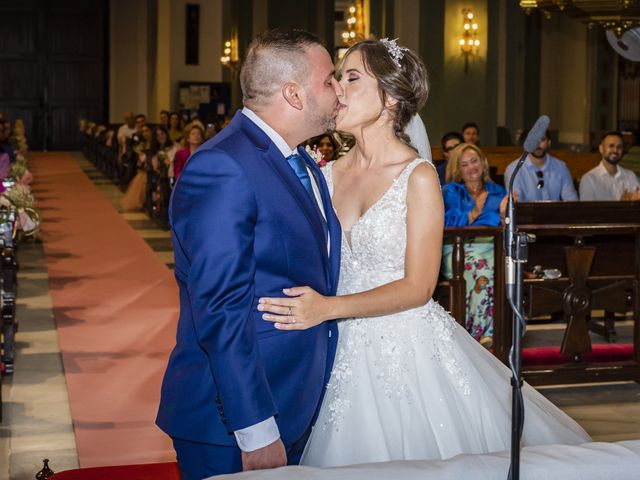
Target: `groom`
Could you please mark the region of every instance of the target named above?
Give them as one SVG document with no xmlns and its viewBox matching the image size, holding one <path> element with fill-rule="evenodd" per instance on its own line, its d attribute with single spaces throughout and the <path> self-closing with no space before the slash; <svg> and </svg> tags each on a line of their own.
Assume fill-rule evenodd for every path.
<svg viewBox="0 0 640 480">
<path fill-rule="evenodd" d="M 309 330 L 292 333 L 275 330 L 272 323 L 263 321 L 257 307 L 259 297 L 281 295 L 283 288 L 306 284 L 326 295 L 335 295 L 339 270 L 340 230 L 321 171 L 303 149 L 294 149 L 298 143 L 334 127 L 339 89 L 329 54 L 316 37 L 306 32 L 273 30 L 260 35 L 250 44 L 240 77 L 245 107 L 221 133 L 200 147 L 189 160 L 172 195 L 170 212 L 175 259 L 175 274 L 180 290 L 180 313 L 176 342 L 165 374 L 157 423 L 172 438 L 183 479 L 198 479 L 217 474 L 276 467 L 298 462 L 317 412 L 331 371 L 337 338 L 336 323 L 330 322 Z"/>
</svg>

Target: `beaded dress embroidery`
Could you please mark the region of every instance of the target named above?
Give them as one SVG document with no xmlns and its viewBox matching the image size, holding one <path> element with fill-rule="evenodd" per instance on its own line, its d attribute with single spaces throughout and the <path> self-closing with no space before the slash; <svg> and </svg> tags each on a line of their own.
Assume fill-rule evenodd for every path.
<svg viewBox="0 0 640 480">
<path fill-rule="evenodd" d="M 339 321 L 339 343 L 326 401 L 330 414 L 322 426 L 340 429 L 340 422 L 345 410 L 351 406 L 345 392 L 349 384 L 357 384 L 362 375 L 373 375 L 386 395 L 405 402 L 411 402 L 411 390 L 404 381 L 409 370 L 409 363 L 416 353 L 416 346 L 430 342 L 432 356 L 451 376 L 451 381 L 459 387 L 464 394 L 471 393 L 467 375 L 458 365 L 451 349 L 453 320 L 438 303 L 430 300 L 426 306 L 395 314 L 391 324 L 387 316 Z M 427 160 L 416 159 L 405 168 L 379 200 L 355 223 L 342 242 L 340 278 L 338 288 L 338 295 L 346 295 L 372 289 L 403 277 L 406 246 L 406 199 L 408 180 L 416 165 Z M 354 372 L 352 367 L 357 357 L 361 357 L 366 349 L 374 351 L 375 361 L 369 372 Z M 330 192 L 333 195 L 332 167 L 328 166 L 324 172 Z"/>
<path fill-rule="evenodd" d="M 425 306 L 395 314 L 378 317 L 346 319 L 338 322 L 339 336 L 333 370 L 319 414 L 302 458 L 301 464 L 323 467 L 404 459 L 444 459 L 463 453 L 484 453 L 509 449 L 510 442 L 510 422 L 511 392 L 509 370 L 472 338 L 437 302 L 430 300 Z M 407 165 L 383 196 L 343 235 L 338 295 L 354 294 L 403 278 L 406 247 L 407 189 L 409 178 L 416 167 L 427 160 L 417 159 Z M 583 443 L 590 438 L 583 429 L 531 387 L 526 384 L 523 390 L 527 409 L 523 444 L 565 443 L 572 444 Z M 329 190 L 333 194 L 333 163 L 323 169 Z"/>
</svg>

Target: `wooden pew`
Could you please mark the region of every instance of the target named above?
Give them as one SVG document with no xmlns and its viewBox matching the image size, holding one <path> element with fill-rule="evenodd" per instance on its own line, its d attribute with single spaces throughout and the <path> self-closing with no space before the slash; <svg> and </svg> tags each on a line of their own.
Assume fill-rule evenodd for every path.
<svg viewBox="0 0 640 480">
<path fill-rule="evenodd" d="M 537 235 L 537 241 L 529 246 L 529 261 L 526 269 L 540 264 L 545 268 L 557 268 L 563 275 L 556 280 L 524 279 L 525 314 L 527 318 L 560 313 L 567 325 L 560 349 L 568 358 L 567 362 L 550 365 L 523 365 L 523 375 L 528 382 L 535 385 L 585 382 L 630 380 L 640 381 L 640 202 L 540 202 L 536 203 L 520 203 L 517 210 L 519 229 Z M 504 257 L 502 231 L 500 227 L 445 228 L 444 237 L 454 243 L 452 259 L 453 278 L 439 281 L 434 297 L 463 325 L 465 317 L 464 242 L 474 236 L 495 236 L 494 342 L 493 353 L 506 364 L 512 340 L 512 313 L 506 302 L 504 286 Z M 633 339 L 633 358 L 624 361 L 587 362 L 582 357 L 592 349 L 589 333 L 592 309 L 613 312 L 632 311 L 634 324 Z"/>
<path fill-rule="evenodd" d="M 17 323 L 15 317 L 15 301 L 17 274 L 17 264 L 13 239 L 13 235 L 16 210 L 12 208 L 0 212 L 0 283 L 0 313 L 2 324 L 0 331 L 0 424 L 3 420 L 2 409 L 1 381 L 4 374 L 13 374 L 14 362 L 14 354 L 15 334 L 17 330 Z"/>
<path fill-rule="evenodd" d="M 566 163 L 574 179 L 578 180 L 588 171 L 599 163 L 600 159 L 599 153 L 594 153 L 580 154 L 564 150 L 550 150 L 551 155 L 555 156 Z M 507 167 L 511 162 L 520 157 L 523 151 L 521 147 L 508 146 L 504 147 L 480 147 L 487 157 L 490 166 L 495 167 L 498 175 L 503 175 Z M 440 161 L 444 159 L 441 147 L 433 146 L 432 150 L 433 161 Z"/>
<path fill-rule="evenodd" d="M 529 279 L 524 282 L 524 296 L 526 300 L 525 317 L 531 317 L 561 312 L 567 324 L 560 352 L 573 360 L 562 365 L 525 367 L 522 374 L 532 384 L 625 380 L 640 380 L 640 202 L 539 202 L 535 203 L 520 203 L 517 210 L 519 230 L 536 235 L 537 241 L 529 246 L 529 266 L 540 265 L 544 268 L 557 268 L 563 275 L 556 280 Z M 614 311 L 632 310 L 634 324 L 633 359 L 623 362 L 589 363 L 582 360 L 583 355 L 592 351 L 589 330 L 590 313 L 595 309 Z M 502 359 L 511 342 L 511 322 L 494 323 L 494 345 L 498 356 Z"/>
<path fill-rule="evenodd" d="M 15 254 L 15 246 L 13 240 L 13 236 L 16 213 L 14 208 L 2 212 L 0 216 L 0 276 L 1 280 L 0 297 L 0 312 L 2 319 L 2 362 L 5 366 L 5 371 L 9 374 L 13 372 L 14 358 L 14 340 L 17 329 L 17 324 L 15 316 L 15 305 L 17 278 L 17 262 Z"/>
</svg>

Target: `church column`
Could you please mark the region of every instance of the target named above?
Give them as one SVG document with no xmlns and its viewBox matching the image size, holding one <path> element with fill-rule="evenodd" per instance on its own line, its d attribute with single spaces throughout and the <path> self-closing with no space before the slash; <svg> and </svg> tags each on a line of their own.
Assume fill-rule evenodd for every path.
<svg viewBox="0 0 640 480">
<path fill-rule="evenodd" d="M 150 98 L 150 102 L 149 121 L 155 123 L 159 122 L 159 110 L 172 110 L 172 63 L 178 59 L 172 58 L 171 39 L 172 26 L 171 4 L 171 0 L 157 0 L 157 28 L 155 38 L 155 65 Z"/>
</svg>

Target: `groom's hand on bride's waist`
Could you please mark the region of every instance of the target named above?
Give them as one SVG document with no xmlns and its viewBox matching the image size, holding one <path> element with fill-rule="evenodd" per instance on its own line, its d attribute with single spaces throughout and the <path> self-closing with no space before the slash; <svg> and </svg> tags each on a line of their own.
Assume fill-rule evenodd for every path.
<svg viewBox="0 0 640 480">
<path fill-rule="evenodd" d="M 249 452 L 241 452 L 243 471 L 257 470 L 264 469 L 276 468 L 287 465 L 287 458 L 285 448 L 281 439 L 279 438 L 278 440 L 262 448 Z"/>
</svg>

